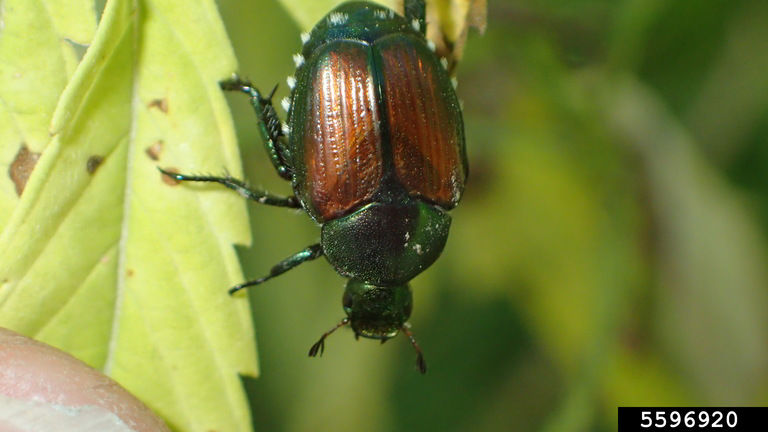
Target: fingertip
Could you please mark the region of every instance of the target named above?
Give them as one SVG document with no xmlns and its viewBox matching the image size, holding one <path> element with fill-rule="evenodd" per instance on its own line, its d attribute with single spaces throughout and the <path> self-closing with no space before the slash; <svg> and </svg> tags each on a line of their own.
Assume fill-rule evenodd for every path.
<svg viewBox="0 0 768 432">
<path fill-rule="evenodd" d="M 55 348 L 0 327 L 0 426 L 6 427 L 1 430 L 47 430 L 67 430 L 65 420 L 56 415 L 65 412 L 77 415 L 81 426 L 85 422 L 97 422 L 101 425 L 112 424 L 113 428 L 92 430 L 127 431 L 169 431 L 167 427 L 149 408 L 110 378 L 68 354 Z"/>
</svg>

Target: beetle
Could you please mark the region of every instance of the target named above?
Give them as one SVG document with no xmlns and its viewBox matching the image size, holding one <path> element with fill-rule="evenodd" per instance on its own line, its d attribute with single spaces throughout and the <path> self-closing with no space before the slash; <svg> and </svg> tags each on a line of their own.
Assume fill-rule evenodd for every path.
<svg viewBox="0 0 768 432">
<path fill-rule="evenodd" d="M 276 264 L 266 276 L 231 287 L 230 293 L 262 283 L 305 262 L 324 256 L 340 275 L 348 278 L 342 301 L 346 316 L 311 347 L 309 356 L 323 355 L 325 338 L 341 326 L 349 325 L 357 336 L 385 341 L 403 331 L 417 352 L 417 364 L 421 373 L 427 372 L 424 358 L 407 322 L 412 310 L 412 292 L 408 282 L 437 260 L 445 245 L 452 220 L 448 213 L 461 199 L 468 172 L 462 114 L 445 58 L 438 60 L 433 43 L 426 38 L 424 0 L 405 0 L 404 17 L 390 9 L 368 2 L 347 2 L 334 9 L 316 24 L 310 33 L 302 34 L 302 52 L 293 56 L 297 72 L 286 80 L 292 93 L 281 103 L 289 115 L 286 124 L 281 122 L 271 101 L 275 90 L 265 97 L 252 84 L 235 76 L 221 83 L 222 89 L 247 93 L 258 117 L 259 131 L 270 159 L 278 175 L 292 183 L 293 196 L 279 196 L 247 187 L 243 181 L 228 176 L 220 177 L 182 174 L 159 169 L 177 181 L 216 182 L 262 204 L 303 209 L 321 228 L 321 240 Z"/>
</svg>

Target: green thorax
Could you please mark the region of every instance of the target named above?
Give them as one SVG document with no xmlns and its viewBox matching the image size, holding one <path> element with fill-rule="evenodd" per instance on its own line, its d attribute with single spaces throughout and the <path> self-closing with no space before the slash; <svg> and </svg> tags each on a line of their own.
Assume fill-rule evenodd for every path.
<svg viewBox="0 0 768 432">
<path fill-rule="evenodd" d="M 423 35 L 413 27 L 404 17 L 385 7 L 367 2 L 347 2 L 336 8 L 315 26 L 310 33 L 308 42 L 303 46 L 302 53 L 305 58 L 309 59 L 318 46 L 333 40 L 359 40 L 371 43 L 385 35 L 398 33 L 405 34 L 410 34 L 424 40 Z"/>
<path fill-rule="evenodd" d="M 327 222 L 322 226 L 321 241 L 326 257 L 341 275 L 373 284 L 380 285 L 402 284 L 410 280 L 432 264 L 439 256 L 445 245 L 450 227 L 451 219 L 447 212 L 435 206 L 414 198 L 407 198 L 387 203 L 377 202 L 371 203 L 344 217 Z"/>
</svg>

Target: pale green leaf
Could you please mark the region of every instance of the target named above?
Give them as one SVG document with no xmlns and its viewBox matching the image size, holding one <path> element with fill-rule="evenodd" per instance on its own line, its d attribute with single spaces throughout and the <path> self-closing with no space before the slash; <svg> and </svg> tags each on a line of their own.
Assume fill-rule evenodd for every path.
<svg viewBox="0 0 768 432">
<path fill-rule="evenodd" d="M 60 42 L 72 41 L 71 42 L 83 45 L 89 44 L 96 29 L 96 20 L 93 0 L 40 0 L 46 9 L 45 13 L 59 33 L 67 39 Z"/>
<path fill-rule="evenodd" d="M 78 62 L 71 41 L 81 44 L 89 43 L 95 29 L 96 20 L 92 0 L 63 1 L 59 0 L 4 0 L 0 9 L 0 172 L 10 174 L 0 177 L 0 232 L 5 225 L 18 202 L 29 172 L 50 138 L 49 133 L 50 121 L 60 95 Z"/>
<path fill-rule="evenodd" d="M 228 171 L 240 176 L 239 157 L 228 109 L 217 82 L 235 71 L 235 60 L 213 1 L 110 0 L 92 44 L 62 96 L 52 122 L 52 138 L 30 178 L 22 198 L 0 239 L 0 324 L 64 349 L 106 372 L 166 419 L 177 430 L 250 430 L 250 420 L 238 373 L 256 375 L 255 342 L 246 298 L 228 296 L 225 288 L 243 279 L 232 243 L 248 244 L 249 234 L 244 201 L 228 190 L 165 183 L 156 166 L 189 171 Z"/>
<path fill-rule="evenodd" d="M 749 402 L 758 383 L 754 377 L 764 376 L 766 368 L 768 325 L 764 312 L 768 306 L 768 274 L 764 265 L 768 252 L 760 241 L 760 229 L 744 204 L 724 180 L 698 152 L 691 137 L 670 114 L 651 90 L 630 79 L 619 82 L 606 93 L 609 118 L 618 132 L 622 134 L 640 157 L 646 173 L 658 236 L 659 272 L 658 327 L 667 349 L 684 368 L 686 377 L 695 384 L 703 403 L 745 404 Z"/>
</svg>

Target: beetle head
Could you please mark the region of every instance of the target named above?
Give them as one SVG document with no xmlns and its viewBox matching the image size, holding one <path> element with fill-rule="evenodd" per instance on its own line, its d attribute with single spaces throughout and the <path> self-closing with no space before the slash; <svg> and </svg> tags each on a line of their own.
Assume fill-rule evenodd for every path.
<svg viewBox="0 0 768 432">
<path fill-rule="evenodd" d="M 406 321 L 410 316 L 412 309 L 412 295 L 408 283 L 404 284 L 385 286 L 379 286 L 367 283 L 354 279 L 349 279 L 343 297 L 343 307 L 347 315 L 344 319 L 330 330 L 324 333 L 318 341 L 311 348 L 309 352 L 310 356 L 322 355 L 324 348 L 324 341 L 326 337 L 340 327 L 349 324 L 355 333 L 356 337 L 362 336 L 368 338 L 377 339 L 383 342 L 395 336 L 401 331 L 408 337 L 412 345 L 417 352 L 417 366 L 422 374 L 426 372 L 426 366 L 422 352 L 410 330 L 410 326 Z"/>
<path fill-rule="evenodd" d="M 412 312 L 412 296 L 410 288 L 407 284 L 388 286 L 378 286 L 362 282 L 355 279 L 349 279 L 343 297 L 343 306 L 352 328 L 357 336 L 383 340 L 396 336 Z"/>
</svg>

